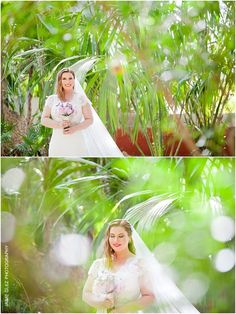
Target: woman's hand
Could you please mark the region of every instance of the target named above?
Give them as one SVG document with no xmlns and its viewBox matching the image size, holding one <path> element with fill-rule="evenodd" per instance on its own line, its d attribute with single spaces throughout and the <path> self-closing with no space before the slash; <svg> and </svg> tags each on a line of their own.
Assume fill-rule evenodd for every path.
<svg viewBox="0 0 236 314">
<path fill-rule="evenodd" d="M 71 134 L 77 131 L 77 127 L 75 126 L 71 126 L 69 122 L 70 121 L 65 121 L 62 123 L 66 122 L 63 126 L 63 134 L 68 135 L 66 134 Z"/>
<path fill-rule="evenodd" d="M 127 311 L 125 308 L 119 307 L 117 308 L 113 308 L 110 313 L 126 313 L 131 311 Z"/>
<path fill-rule="evenodd" d="M 105 309 L 113 308 L 114 306 L 114 298 L 113 293 L 108 293 L 110 294 L 107 294 L 106 298 L 102 303 L 102 307 L 107 308 Z"/>
<path fill-rule="evenodd" d="M 62 128 L 68 128 L 70 125 L 70 121 L 65 120 L 63 121 L 62 122 Z"/>
</svg>

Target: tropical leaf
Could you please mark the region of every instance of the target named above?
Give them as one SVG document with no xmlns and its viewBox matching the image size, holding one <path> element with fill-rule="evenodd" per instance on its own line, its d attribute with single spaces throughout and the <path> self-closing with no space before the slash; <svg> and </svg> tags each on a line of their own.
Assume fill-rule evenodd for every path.
<svg viewBox="0 0 236 314">
<path fill-rule="evenodd" d="M 162 195 L 154 196 L 142 202 L 135 205 L 128 209 L 124 217 L 134 225 L 137 224 L 137 228 L 140 232 L 143 228 L 144 229 L 150 230 L 156 222 L 162 216 L 168 212 L 174 206 L 174 202 L 178 199 L 176 195 L 170 194 L 171 195 Z"/>
</svg>

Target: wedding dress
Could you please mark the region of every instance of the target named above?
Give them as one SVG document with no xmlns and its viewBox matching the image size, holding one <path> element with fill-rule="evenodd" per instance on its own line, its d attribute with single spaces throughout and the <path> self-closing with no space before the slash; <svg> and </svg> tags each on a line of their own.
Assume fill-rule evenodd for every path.
<svg viewBox="0 0 236 314">
<path fill-rule="evenodd" d="M 82 122 L 84 119 L 82 111 L 82 107 L 87 104 L 89 104 L 92 111 L 93 119 L 93 124 L 85 129 L 77 131 L 71 134 L 63 134 L 63 129 L 54 128 L 49 145 L 49 157 L 123 157 L 123 155 L 114 141 L 103 124 L 95 111 L 92 107 L 91 103 L 84 93 L 75 92 L 71 100 L 66 102 L 62 102 L 57 95 L 52 95 L 48 97 L 46 104 L 51 110 L 51 118 L 60 123 L 63 119 L 59 109 L 63 104 L 67 104 L 71 105 L 74 111 L 68 118 L 72 126 Z"/>
<path fill-rule="evenodd" d="M 92 112 L 93 119 L 93 123 L 88 127 L 79 131 L 77 131 L 71 134 L 63 134 L 63 129 L 53 129 L 53 133 L 49 145 L 49 157 L 123 157 L 123 155 L 93 107 L 91 102 L 88 98 L 79 82 L 79 79 L 84 72 L 83 65 L 81 65 L 79 61 L 69 68 L 74 71 L 76 76 L 73 96 L 71 100 L 63 103 L 58 97 L 57 95 L 53 95 L 49 96 L 45 104 L 51 108 L 51 118 L 56 121 L 62 121 L 63 117 L 58 109 L 62 104 L 68 104 L 72 107 L 74 112 L 68 117 L 72 125 L 81 123 L 84 119 L 82 111 L 82 107 L 87 104 L 89 105 Z M 90 61 L 90 67 L 94 61 Z"/>
<path fill-rule="evenodd" d="M 145 281 L 145 269 L 142 264 L 142 260 L 136 256 L 132 257 L 128 258 L 128 260 L 116 270 L 110 270 L 106 267 L 104 258 L 96 260 L 92 265 L 90 269 L 88 274 L 93 277 L 94 281 L 92 292 L 97 298 L 101 299 L 105 299 L 107 293 L 112 292 L 114 297 L 114 303 L 115 309 L 130 302 L 134 302 L 141 297 L 140 288 L 142 286 L 146 286 L 148 289 L 148 282 Z M 106 313 L 106 309 L 101 308 L 97 309 L 99 313 Z"/>
<path fill-rule="evenodd" d="M 87 151 L 86 150 L 86 145 L 85 140 L 81 131 L 77 131 L 71 134 L 63 134 L 63 129 L 54 128 L 51 139 L 49 145 L 49 157 L 74 156 L 81 156 L 86 155 Z M 83 98 L 77 94 L 74 94 L 70 102 L 62 102 L 57 95 L 52 95 L 47 98 L 46 104 L 51 110 L 51 118 L 58 122 L 62 122 L 63 117 L 60 113 L 59 107 L 69 103 L 72 107 L 74 111 L 68 118 L 72 126 L 81 122 L 83 117 L 82 114 L 82 106 L 87 103 L 83 99 Z"/>
<path fill-rule="evenodd" d="M 141 297 L 140 288 L 143 287 L 152 292 L 155 297 L 155 300 L 152 305 L 141 311 L 139 313 L 145 312 L 150 313 L 200 313 L 183 294 L 175 284 L 167 275 L 161 265 L 155 257 L 150 251 L 134 228 L 132 226 L 132 236 L 135 248 L 136 248 L 136 255 L 130 258 L 116 270 L 108 269 L 105 264 L 105 258 L 95 260 L 90 268 L 89 273 L 93 278 L 93 283 L 92 292 L 96 298 L 102 301 L 106 300 L 106 294 L 113 293 L 114 297 L 115 308 L 122 306 L 129 302 L 134 302 Z M 99 313 L 106 313 L 106 309 L 97 309 Z"/>
</svg>

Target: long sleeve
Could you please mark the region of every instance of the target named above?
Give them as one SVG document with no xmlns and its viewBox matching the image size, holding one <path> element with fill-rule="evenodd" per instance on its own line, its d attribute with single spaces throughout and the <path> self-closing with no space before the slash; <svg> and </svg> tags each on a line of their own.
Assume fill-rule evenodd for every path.
<svg viewBox="0 0 236 314">
<path fill-rule="evenodd" d="M 46 100 L 44 108 L 42 113 L 41 120 L 41 124 L 47 127 L 52 128 L 62 128 L 62 124 L 60 122 L 56 121 L 51 118 L 51 111 L 53 103 L 55 97 L 54 95 L 50 95 Z"/>
</svg>

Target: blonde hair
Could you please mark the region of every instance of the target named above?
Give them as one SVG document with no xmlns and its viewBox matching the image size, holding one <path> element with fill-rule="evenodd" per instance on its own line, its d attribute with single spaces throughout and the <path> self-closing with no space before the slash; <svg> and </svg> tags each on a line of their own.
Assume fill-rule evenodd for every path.
<svg viewBox="0 0 236 314">
<path fill-rule="evenodd" d="M 117 219 L 109 223 L 109 224 L 105 234 L 105 237 L 104 250 L 106 261 L 106 266 L 109 268 L 113 267 L 112 266 L 112 261 L 114 257 L 115 253 L 111 246 L 110 245 L 109 241 L 110 231 L 112 227 L 118 227 L 116 226 L 122 227 L 124 228 L 130 238 L 130 243 L 129 241 L 128 247 L 129 251 L 134 254 L 136 253 L 136 251 L 132 237 L 132 228 L 129 222 L 123 219 Z"/>
<path fill-rule="evenodd" d="M 71 73 L 73 76 L 75 80 L 75 75 L 74 71 L 69 69 L 70 68 L 64 68 L 58 72 L 57 77 L 56 88 L 56 92 L 60 100 L 65 101 L 65 97 L 64 90 L 62 86 L 62 77 L 63 73 Z"/>
</svg>

